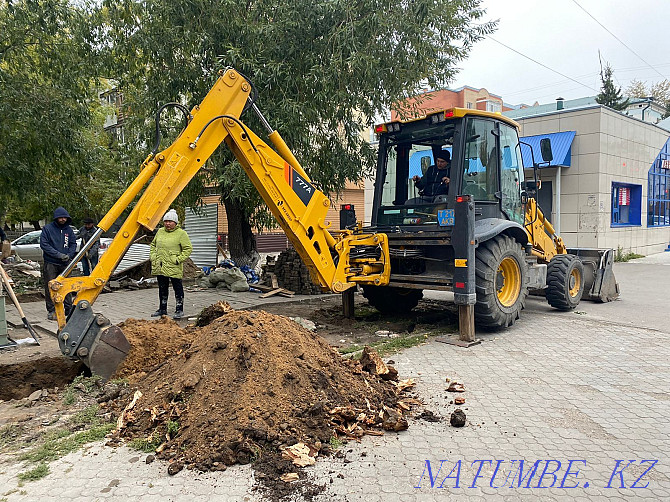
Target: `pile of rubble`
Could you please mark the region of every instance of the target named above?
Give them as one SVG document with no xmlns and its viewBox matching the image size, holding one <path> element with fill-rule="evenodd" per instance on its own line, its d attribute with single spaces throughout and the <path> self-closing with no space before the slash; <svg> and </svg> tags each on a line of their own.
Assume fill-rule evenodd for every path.
<svg viewBox="0 0 670 502">
<path fill-rule="evenodd" d="M 39 263 L 28 260 L 22 260 L 15 255 L 6 258 L 2 260 L 2 266 L 12 281 L 12 286 L 16 294 L 33 293 L 43 291 L 43 286 Z"/>
</svg>

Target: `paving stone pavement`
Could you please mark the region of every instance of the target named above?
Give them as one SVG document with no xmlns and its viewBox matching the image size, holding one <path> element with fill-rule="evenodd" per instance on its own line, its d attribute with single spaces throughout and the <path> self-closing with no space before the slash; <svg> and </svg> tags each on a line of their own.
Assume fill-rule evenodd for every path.
<svg viewBox="0 0 670 502">
<path fill-rule="evenodd" d="M 413 419 L 407 432 L 365 438 L 359 443 L 351 442 L 341 448 L 346 458 L 324 458 L 306 471 L 312 482 L 325 487 L 315 501 L 357 501 L 508 500 L 670 500 L 670 388 L 670 331 L 635 327 L 612 318 L 598 319 L 572 312 L 563 314 L 540 307 L 541 299 L 533 298 L 521 322 L 502 333 L 479 335 L 484 342 L 467 350 L 433 340 L 392 356 L 401 377 L 416 379 L 416 390 L 428 409 L 445 418 L 436 423 Z M 18 488 L 16 475 L 27 468 L 12 459 L 0 458 L 0 498 L 8 502 L 60 500 L 224 501 L 265 500 L 262 494 L 253 491 L 253 471 L 247 466 L 237 466 L 222 473 L 201 474 L 185 470 L 170 477 L 165 464 L 157 461 L 146 465 L 145 456 L 127 448 L 110 448 L 98 443 L 51 463 L 49 476 Z M 143 308 L 135 298 L 120 300 L 106 294 L 97 305 L 147 313 L 153 310 L 155 298 L 148 294 Z M 450 403 L 457 394 L 466 398 L 467 425 L 459 429 L 449 426 L 449 415 L 456 407 Z M 465 384 L 465 394 L 447 393 L 446 377 Z M 655 460 L 659 461 L 635 485 L 635 481 Z M 627 465 L 620 475 L 613 473 L 620 460 L 618 470 Z M 519 461 L 524 460 L 519 484 Z M 480 478 L 473 480 L 481 464 Z M 529 475 L 538 460 L 537 471 Z"/>
</svg>

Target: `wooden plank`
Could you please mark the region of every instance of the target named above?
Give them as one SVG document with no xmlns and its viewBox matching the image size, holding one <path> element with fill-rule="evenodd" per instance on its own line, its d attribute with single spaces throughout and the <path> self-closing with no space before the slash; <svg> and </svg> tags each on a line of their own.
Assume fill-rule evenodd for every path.
<svg viewBox="0 0 670 502">
<path fill-rule="evenodd" d="M 354 318 L 354 298 L 355 288 L 349 288 L 342 293 L 342 298 L 343 314 L 345 318 L 352 319 Z"/>
<path fill-rule="evenodd" d="M 278 288 L 271 291 L 264 293 L 259 296 L 259 298 L 267 298 L 278 294 L 283 292 L 284 290 L 280 288 Z"/>
<path fill-rule="evenodd" d="M 269 274 L 269 275 L 271 279 L 271 283 L 273 288 L 279 288 L 277 279 L 276 274 L 272 273 Z"/>
<path fill-rule="evenodd" d="M 466 342 L 475 342 L 474 310 L 474 305 L 459 305 L 459 340 Z"/>
</svg>

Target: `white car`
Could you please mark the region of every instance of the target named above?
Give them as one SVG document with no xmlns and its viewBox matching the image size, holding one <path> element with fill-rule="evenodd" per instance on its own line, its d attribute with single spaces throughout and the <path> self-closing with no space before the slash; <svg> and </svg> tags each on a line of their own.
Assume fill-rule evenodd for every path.
<svg viewBox="0 0 670 502">
<path fill-rule="evenodd" d="M 42 230 L 36 230 L 28 233 L 18 238 L 11 243 L 12 249 L 21 259 L 34 261 L 43 265 L 44 261 L 42 251 L 40 247 L 40 238 Z M 145 244 L 132 244 L 113 273 L 119 273 L 147 260 L 150 258 L 150 246 Z M 100 244 L 98 256 L 102 256 L 113 239 L 111 238 L 100 238 Z M 77 242 L 79 250 L 82 241 L 78 238 Z M 78 230 L 75 230 L 75 235 L 78 235 Z M 81 262 L 78 266 L 81 270 Z"/>
</svg>

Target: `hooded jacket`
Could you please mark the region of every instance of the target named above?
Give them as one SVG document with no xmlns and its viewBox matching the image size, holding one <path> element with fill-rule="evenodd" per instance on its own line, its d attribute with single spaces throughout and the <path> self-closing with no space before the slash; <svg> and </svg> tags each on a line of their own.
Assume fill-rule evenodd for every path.
<svg viewBox="0 0 670 502">
<path fill-rule="evenodd" d="M 68 212 L 62 207 L 58 207 L 54 212 L 53 221 L 44 227 L 40 236 L 40 248 L 42 249 L 45 262 L 64 265 L 71 261 L 77 253 L 77 244 L 74 232 L 70 226 L 71 218 Z M 56 220 L 63 217 L 67 218 L 66 223 L 62 226 L 58 224 Z M 62 259 L 64 254 L 67 256 L 67 260 Z"/>
<path fill-rule="evenodd" d="M 190 255 L 192 251 L 192 245 L 186 231 L 178 226 L 173 230 L 168 232 L 164 227 L 159 229 L 150 246 L 150 254 L 152 266 L 152 275 L 159 275 L 181 279 L 183 276 L 183 264 Z"/>
</svg>

